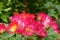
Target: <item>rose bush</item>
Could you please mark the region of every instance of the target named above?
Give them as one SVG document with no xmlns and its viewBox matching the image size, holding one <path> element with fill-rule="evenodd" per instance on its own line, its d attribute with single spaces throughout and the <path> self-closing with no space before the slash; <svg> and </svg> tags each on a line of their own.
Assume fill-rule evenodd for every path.
<svg viewBox="0 0 60 40">
<path fill-rule="evenodd" d="M 0 40 L 60 40 L 60 0 L 0 0 Z"/>
<path fill-rule="evenodd" d="M 11 16 L 9 17 L 10 21 L 10 22 L 6 27 L 5 25 L 7 24 L 1 23 L 0 26 L 0 33 L 1 37 L 0 35 L 1 40 L 5 39 L 8 40 L 41 40 L 39 39 L 44 40 L 50 40 L 48 39 L 53 40 L 57 40 L 60 36 L 59 32 L 58 25 L 54 19 L 53 21 L 53 18 L 49 16 L 45 13 L 43 12 L 39 12 L 36 16 L 33 14 L 28 13 L 25 11 L 21 12 L 23 13 L 18 13 L 14 12 L 13 16 Z M 52 37 L 51 39 L 49 38 Z"/>
</svg>

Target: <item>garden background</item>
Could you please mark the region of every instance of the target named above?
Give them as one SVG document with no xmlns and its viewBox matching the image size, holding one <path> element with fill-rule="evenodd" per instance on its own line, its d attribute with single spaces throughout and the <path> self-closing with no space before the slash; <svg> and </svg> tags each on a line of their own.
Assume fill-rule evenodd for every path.
<svg viewBox="0 0 60 40">
<path fill-rule="evenodd" d="M 41 11 L 46 13 L 50 16 L 51 16 L 56 20 L 58 21 L 60 13 L 60 0 L 0 0 L 0 22 L 3 22 L 8 23 L 8 19 L 10 15 L 13 15 L 11 14 L 15 11 L 22 12 L 24 10 L 26 10 L 26 12 L 34 13 L 35 15 L 39 12 Z"/>
</svg>

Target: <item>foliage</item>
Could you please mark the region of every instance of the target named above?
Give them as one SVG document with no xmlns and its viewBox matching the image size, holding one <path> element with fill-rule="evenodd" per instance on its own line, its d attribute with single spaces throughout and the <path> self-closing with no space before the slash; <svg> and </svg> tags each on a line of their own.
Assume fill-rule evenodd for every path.
<svg viewBox="0 0 60 40">
<path fill-rule="evenodd" d="M 10 15 L 13 15 L 11 14 L 15 11 L 23 12 L 21 11 L 26 10 L 28 12 L 36 14 L 37 12 L 42 11 L 46 13 L 48 13 L 48 15 L 54 17 L 56 19 L 58 19 L 58 17 L 60 14 L 60 3 L 59 2 L 60 0 L 0 0 L 0 15 L 1 19 L 0 17 L 2 23 L 2 21 L 3 21 L 7 23 L 8 23 L 8 19 Z M 5 17 L 1 16 L 3 15 L 7 17 Z M 3 20 L 3 18 L 4 18 L 4 19 Z"/>
</svg>

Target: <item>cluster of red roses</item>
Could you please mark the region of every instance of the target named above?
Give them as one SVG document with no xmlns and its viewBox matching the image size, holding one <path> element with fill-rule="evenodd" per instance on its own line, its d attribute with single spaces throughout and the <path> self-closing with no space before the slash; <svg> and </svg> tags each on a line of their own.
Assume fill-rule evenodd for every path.
<svg viewBox="0 0 60 40">
<path fill-rule="evenodd" d="M 11 22 L 10 23 L 8 26 L 9 27 L 5 27 L 4 23 L 1 23 L 0 26 L 0 33 L 2 33 L 7 30 L 10 34 L 15 33 L 23 35 L 32 36 L 34 34 L 44 37 L 46 37 L 47 34 L 46 31 L 49 27 L 50 29 L 54 30 L 54 32 L 58 33 L 58 26 L 56 22 L 55 21 L 54 22 L 52 18 L 43 12 L 39 12 L 36 16 L 34 14 L 26 13 L 24 10 L 21 14 L 17 13 L 16 13 L 12 16 L 9 18 Z"/>
</svg>

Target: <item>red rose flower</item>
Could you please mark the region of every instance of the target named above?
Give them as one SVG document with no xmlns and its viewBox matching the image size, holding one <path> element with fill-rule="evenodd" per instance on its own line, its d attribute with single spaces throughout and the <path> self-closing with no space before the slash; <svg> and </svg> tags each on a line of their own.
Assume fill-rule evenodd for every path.
<svg viewBox="0 0 60 40">
<path fill-rule="evenodd" d="M 7 32 L 8 30 L 10 34 L 15 32 L 18 26 L 18 23 L 15 21 L 14 21 L 10 23 L 7 28 Z"/>
<path fill-rule="evenodd" d="M 39 12 L 37 16 L 38 20 L 40 20 L 45 27 L 50 26 L 51 21 L 52 23 L 52 18 L 48 16 L 48 15 L 43 12 Z"/>
<path fill-rule="evenodd" d="M 47 16 L 48 15 L 43 12 L 39 12 L 37 15 L 37 19 L 41 21 L 42 20 L 44 20 Z"/>
<path fill-rule="evenodd" d="M 3 22 L 2 24 L 1 22 L 0 27 L 0 33 L 4 33 L 2 32 L 6 31 L 6 27 Z"/>
<path fill-rule="evenodd" d="M 44 28 L 44 25 L 38 21 L 36 22 L 36 26 L 37 30 L 36 28 L 36 34 L 40 36 L 41 37 L 46 37 L 47 33 L 46 35 L 46 32 Z"/>
<path fill-rule="evenodd" d="M 50 26 L 52 30 L 54 30 L 57 34 L 58 32 L 58 26 L 56 22 L 57 21 L 52 21 Z"/>
</svg>

